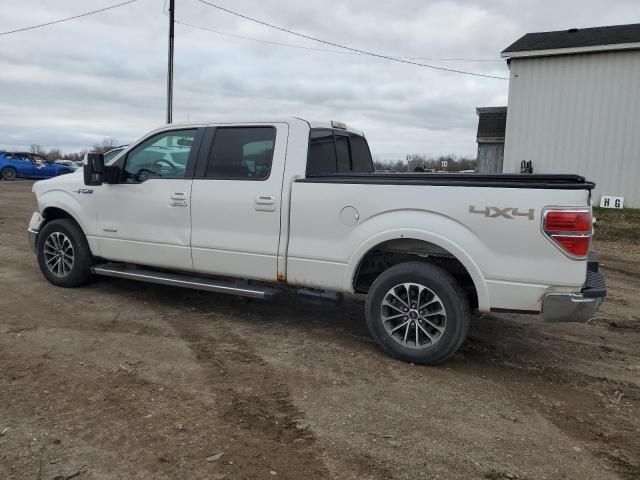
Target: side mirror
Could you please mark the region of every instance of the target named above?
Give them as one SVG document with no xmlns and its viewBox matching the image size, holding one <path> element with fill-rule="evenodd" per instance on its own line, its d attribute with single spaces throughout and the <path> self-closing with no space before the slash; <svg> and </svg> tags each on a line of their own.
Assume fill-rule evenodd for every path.
<svg viewBox="0 0 640 480">
<path fill-rule="evenodd" d="M 83 162 L 83 172 L 85 185 L 90 186 L 97 186 L 102 185 L 104 178 L 104 156 L 100 153 L 86 153 Z"/>
</svg>

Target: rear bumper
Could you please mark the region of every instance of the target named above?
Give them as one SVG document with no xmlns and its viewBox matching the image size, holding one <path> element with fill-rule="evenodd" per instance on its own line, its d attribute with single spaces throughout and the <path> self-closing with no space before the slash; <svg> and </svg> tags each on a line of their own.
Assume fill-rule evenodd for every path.
<svg viewBox="0 0 640 480">
<path fill-rule="evenodd" d="M 594 254 L 589 256 L 588 269 L 585 282 L 580 293 L 551 293 L 544 296 L 543 303 L 543 317 L 545 321 L 554 322 L 585 322 L 593 318 L 596 312 L 602 303 L 606 295 L 606 285 L 604 277 L 599 273 L 597 259 Z"/>
</svg>

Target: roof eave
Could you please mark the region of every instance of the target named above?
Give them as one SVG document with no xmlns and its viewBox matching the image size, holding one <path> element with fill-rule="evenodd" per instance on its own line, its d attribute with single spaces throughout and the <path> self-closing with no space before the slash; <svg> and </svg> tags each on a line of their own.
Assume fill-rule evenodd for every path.
<svg viewBox="0 0 640 480">
<path fill-rule="evenodd" d="M 501 57 L 506 59 L 519 58 L 549 56 L 594 53 L 612 51 L 640 49 L 640 42 L 635 42 L 631 43 L 627 43 L 600 45 L 580 47 L 538 50 L 518 51 L 506 51 L 501 52 Z"/>
</svg>

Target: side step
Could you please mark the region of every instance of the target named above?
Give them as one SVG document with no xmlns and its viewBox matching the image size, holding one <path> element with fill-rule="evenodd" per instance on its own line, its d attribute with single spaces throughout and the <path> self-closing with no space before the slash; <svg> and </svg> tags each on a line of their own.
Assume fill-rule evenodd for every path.
<svg viewBox="0 0 640 480">
<path fill-rule="evenodd" d="M 273 288 L 251 285 L 246 281 L 239 281 L 235 282 L 209 278 L 192 276 L 185 274 L 164 272 L 123 264 L 111 263 L 97 264 L 91 268 L 92 273 L 100 275 L 142 281 L 159 284 L 175 286 L 214 292 L 268 300 L 278 293 L 277 289 Z"/>
</svg>

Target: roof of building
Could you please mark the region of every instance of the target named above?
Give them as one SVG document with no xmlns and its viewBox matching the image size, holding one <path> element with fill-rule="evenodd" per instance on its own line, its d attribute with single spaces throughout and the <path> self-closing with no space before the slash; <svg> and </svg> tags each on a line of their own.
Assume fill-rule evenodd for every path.
<svg viewBox="0 0 640 480">
<path fill-rule="evenodd" d="M 505 132 L 506 128 L 507 108 L 506 106 L 502 106 L 498 107 L 479 107 L 475 109 L 479 117 L 477 135 L 477 143 L 504 143 Z"/>
<path fill-rule="evenodd" d="M 538 56 L 551 54 L 576 53 L 590 52 L 600 50 L 610 50 L 636 48 L 640 48 L 640 23 L 633 24 L 585 28 L 573 28 L 566 30 L 546 32 L 530 33 L 526 34 L 502 51 L 502 56 L 506 57 L 523 56 Z"/>
</svg>

